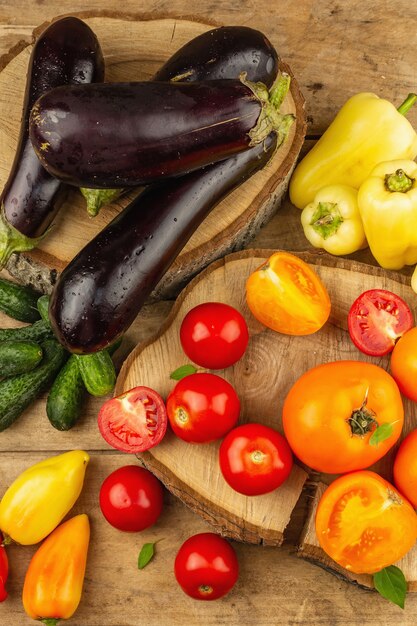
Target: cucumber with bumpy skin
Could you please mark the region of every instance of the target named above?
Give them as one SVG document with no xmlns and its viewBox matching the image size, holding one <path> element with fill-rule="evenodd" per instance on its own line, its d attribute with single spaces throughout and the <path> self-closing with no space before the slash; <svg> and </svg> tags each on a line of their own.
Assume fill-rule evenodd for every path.
<svg viewBox="0 0 417 626">
<path fill-rule="evenodd" d="M 39 320 L 31 325 L 19 328 L 12 328 L 0 329 L 0 342 L 9 341 L 29 341 L 40 342 L 52 337 L 53 334 L 50 325 L 42 320 Z"/>
<path fill-rule="evenodd" d="M 47 399 L 46 410 L 48 418 L 52 426 L 58 430 L 63 431 L 71 429 L 81 416 L 82 407 L 86 394 L 86 389 L 81 375 L 78 358 L 72 354 L 57 376 L 51 388 Z M 120 340 L 108 348 L 109 355 L 113 354 L 120 346 L 122 340 Z"/>
<path fill-rule="evenodd" d="M 40 365 L 33 371 L 0 381 L 0 431 L 6 430 L 23 412 L 48 386 L 53 380 L 65 361 L 67 354 L 63 347 L 56 340 L 50 339 L 43 342 L 41 346 L 44 353 L 44 357 Z"/>
<path fill-rule="evenodd" d="M 39 320 L 40 316 L 37 307 L 37 301 L 40 294 L 28 287 L 14 283 L 0 277 L 0 310 L 10 317 L 19 321 L 31 323 Z"/>
<path fill-rule="evenodd" d="M 90 394 L 94 396 L 99 397 L 109 394 L 113 390 L 116 380 L 116 374 L 113 362 L 109 353 L 107 350 L 103 350 L 92 354 L 80 355 L 75 355 L 85 387 Z"/>
<path fill-rule="evenodd" d="M 49 325 L 49 305 L 50 299 L 49 295 L 44 295 L 40 296 L 37 300 L 36 306 L 42 320 Z"/>
<path fill-rule="evenodd" d="M 7 341 L 0 343 L 0 378 L 5 378 L 21 374 L 32 371 L 38 365 L 42 359 L 43 354 L 42 349 L 36 342 Z"/>
</svg>

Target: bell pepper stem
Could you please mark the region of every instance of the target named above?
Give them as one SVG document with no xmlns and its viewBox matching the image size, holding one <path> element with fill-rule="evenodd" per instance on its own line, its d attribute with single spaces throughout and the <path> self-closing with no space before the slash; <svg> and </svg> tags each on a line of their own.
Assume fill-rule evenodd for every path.
<svg viewBox="0 0 417 626">
<path fill-rule="evenodd" d="M 60 620 L 60 618 L 45 618 L 40 620 L 46 626 L 56 626 Z"/>
<path fill-rule="evenodd" d="M 414 93 L 410 93 L 404 101 L 397 109 L 398 112 L 403 115 L 406 115 L 415 103 L 417 100 L 417 94 Z"/>
</svg>

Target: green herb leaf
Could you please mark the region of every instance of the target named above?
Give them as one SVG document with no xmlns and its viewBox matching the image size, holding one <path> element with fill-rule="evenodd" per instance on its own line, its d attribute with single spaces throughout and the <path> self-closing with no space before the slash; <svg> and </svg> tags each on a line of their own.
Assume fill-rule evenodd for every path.
<svg viewBox="0 0 417 626">
<path fill-rule="evenodd" d="M 182 366 L 181 366 L 175 370 L 170 374 L 170 378 L 178 381 L 187 376 L 195 373 L 198 371 L 196 367 L 191 364 L 187 364 Z"/>
<path fill-rule="evenodd" d="M 369 440 L 369 445 L 375 446 L 389 438 L 393 433 L 393 423 L 384 423 L 377 427 L 373 432 Z"/>
<path fill-rule="evenodd" d="M 155 543 L 145 543 L 142 547 L 139 554 L 138 561 L 138 569 L 143 569 L 152 559 L 154 555 L 155 549 Z"/>
<path fill-rule="evenodd" d="M 404 606 L 407 589 L 407 584 L 403 572 L 398 567 L 391 565 L 378 572 L 375 573 L 373 577 L 374 586 L 381 596 L 397 605 L 404 610 Z"/>
</svg>

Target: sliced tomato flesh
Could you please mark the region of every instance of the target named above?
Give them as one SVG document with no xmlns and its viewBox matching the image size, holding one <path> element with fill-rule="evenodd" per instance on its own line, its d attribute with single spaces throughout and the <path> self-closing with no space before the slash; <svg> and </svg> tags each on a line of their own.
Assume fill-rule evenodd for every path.
<svg viewBox="0 0 417 626">
<path fill-rule="evenodd" d="M 155 390 L 142 386 L 138 386 L 104 403 L 100 410 L 98 417 L 98 425 L 103 438 L 113 447 L 119 450 L 131 453 L 143 452 L 158 444 L 165 434 L 167 427 L 167 414 L 162 397 Z"/>
<path fill-rule="evenodd" d="M 374 356 L 382 356 L 392 351 L 397 340 L 407 331 L 413 327 L 413 315 L 407 303 L 399 296 L 387 290 L 379 289 L 373 289 L 364 292 L 355 300 L 350 309 L 348 316 L 348 326 L 350 337 L 357 348 L 366 354 Z"/>
</svg>

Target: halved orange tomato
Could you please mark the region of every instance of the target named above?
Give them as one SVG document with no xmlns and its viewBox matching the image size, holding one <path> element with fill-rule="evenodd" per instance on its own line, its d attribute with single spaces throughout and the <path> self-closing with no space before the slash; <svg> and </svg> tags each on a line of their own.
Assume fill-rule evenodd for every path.
<svg viewBox="0 0 417 626">
<path fill-rule="evenodd" d="M 246 298 L 248 306 L 254 316 L 264 325 L 278 332 L 291 335 L 305 335 L 314 333 L 322 327 L 329 317 L 331 306 L 330 299 L 325 287 L 319 277 L 310 266 L 295 255 L 285 252 L 276 252 L 268 260 L 249 276 L 246 285 Z"/>
<path fill-rule="evenodd" d="M 376 473 L 368 471 L 359 471 L 342 476 L 334 481 L 325 491 L 319 503 L 315 521 L 317 537 L 322 548 L 331 558 L 344 568 L 356 573 L 374 573 L 398 561 L 412 548 L 417 538 L 417 515 L 409 502 L 388 482 Z"/>
</svg>

